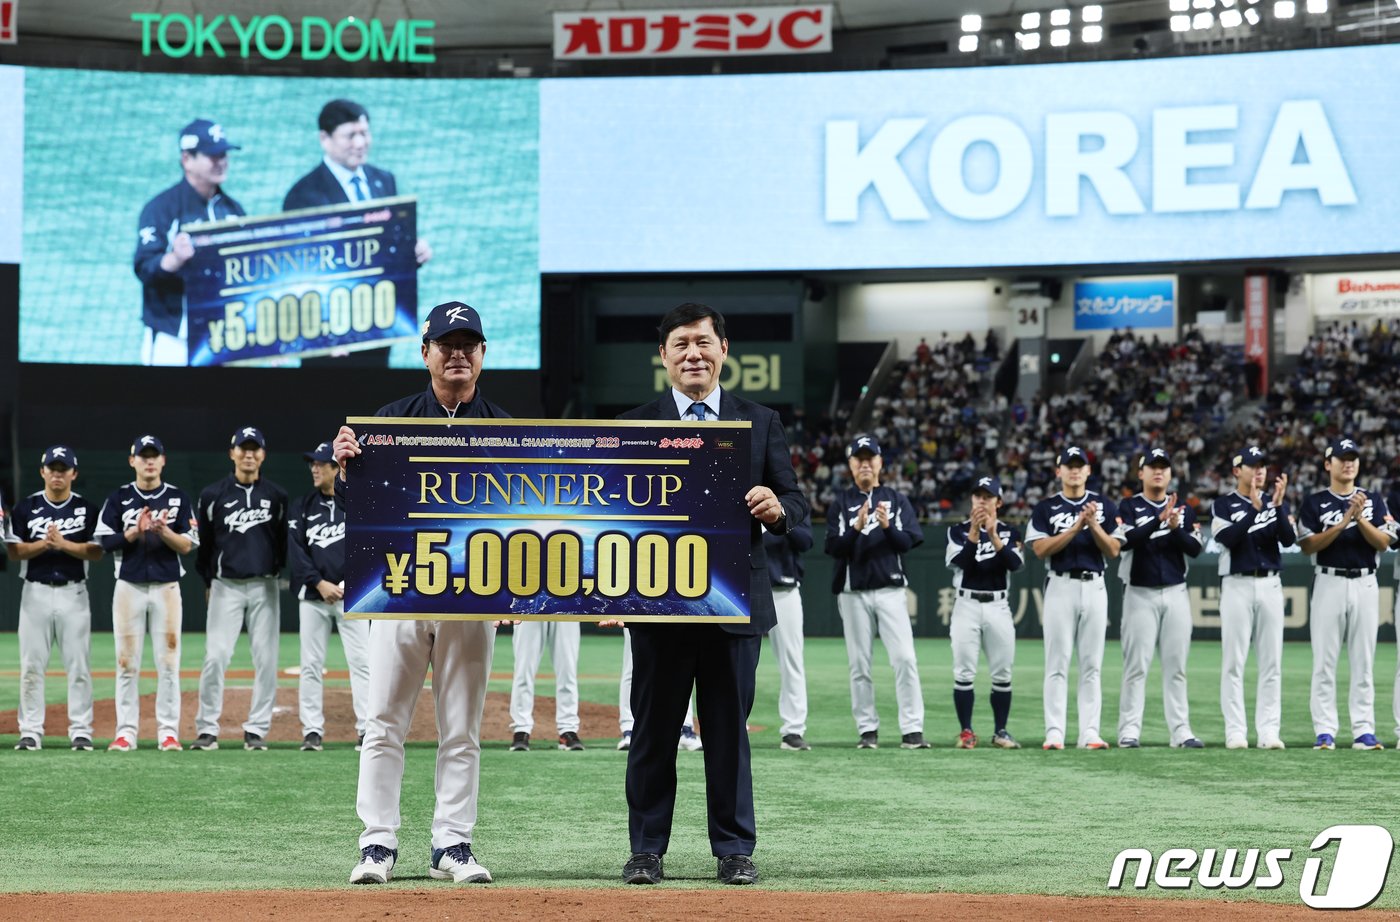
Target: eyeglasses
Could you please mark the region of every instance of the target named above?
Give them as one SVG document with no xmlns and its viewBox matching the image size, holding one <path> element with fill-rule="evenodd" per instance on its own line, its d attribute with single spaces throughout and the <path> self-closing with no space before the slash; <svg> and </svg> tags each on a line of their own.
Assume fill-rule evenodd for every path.
<svg viewBox="0 0 1400 922">
<path fill-rule="evenodd" d="M 455 352 L 459 351 L 466 356 L 470 356 L 476 353 L 481 345 L 480 341 L 461 342 L 463 341 L 450 342 L 439 340 L 433 340 L 432 344 L 443 356 L 450 356 Z"/>
</svg>

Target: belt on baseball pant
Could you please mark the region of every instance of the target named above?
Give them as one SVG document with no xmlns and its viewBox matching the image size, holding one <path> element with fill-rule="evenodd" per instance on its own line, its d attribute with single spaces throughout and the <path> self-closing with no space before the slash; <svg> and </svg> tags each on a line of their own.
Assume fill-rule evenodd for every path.
<svg viewBox="0 0 1400 922">
<path fill-rule="evenodd" d="M 40 580 L 26 580 L 29 582 L 40 585 L 56 588 L 64 587 L 70 585 L 82 584 L 83 580 L 46 581 Z"/>
<path fill-rule="evenodd" d="M 1005 600 L 1008 595 L 1007 591 L 983 592 L 958 589 L 958 597 L 964 598 L 981 603 L 988 603 Z"/>
<path fill-rule="evenodd" d="M 1359 578 L 1371 575 L 1377 571 L 1373 568 L 1346 569 L 1327 567 L 1318 567 L 1317 572 L 1321 574 L 1346 578 L 1351 579 Z"/>
<path fill-rule="evenodd" d="M 1102 572 L 1089 570 L 1074 569 L 1065 571 L 1052 571 L 1050 575 L 1052 576 L 1082 581 L 1092 581 L 1102 579 L 1103 575 Z"/>
<path fill-rule="evenodd" d="M 1277 576 L 1279 571 L 1275 570 L 1259 569 L 1261 570 L 1244 571 L 1228 574 L 1234 576 L 1254 578 L 1265 578 Z"/>
</svg>

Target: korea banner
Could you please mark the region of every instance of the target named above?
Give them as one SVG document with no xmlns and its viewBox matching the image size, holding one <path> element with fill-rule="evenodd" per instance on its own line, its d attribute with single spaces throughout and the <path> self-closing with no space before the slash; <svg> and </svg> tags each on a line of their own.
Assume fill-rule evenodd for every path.
<svg viewBox="0 0 1400 922">
<path fill-rule="evenodd" d="M 554 55 L 556 59 L 599 59 L 824 53 L 832 50 L 833 7 L 827 4 L 790 7 L 770 7 L 600 12 L 563 12 L 554 14 Z"/>
<path fill-rule="evenodd" d="M 1131 328 L 1140 329 L 1174 328 L 1176 321 L 1176 279 L 1169 276 L 1150 278 L 1128 278 L 1081 280 L 1074 285 L 1075 330 L 1087 330 Z"/>
<path fill-rule="evenodd" d="M 1318 319 L 1386 315 L 1400 315 L 1400 272 L 1353 272 L 1355 273 L 1317 274 L 1312 276 L 1310 290 L 1313 313 Z"/>
</svg>

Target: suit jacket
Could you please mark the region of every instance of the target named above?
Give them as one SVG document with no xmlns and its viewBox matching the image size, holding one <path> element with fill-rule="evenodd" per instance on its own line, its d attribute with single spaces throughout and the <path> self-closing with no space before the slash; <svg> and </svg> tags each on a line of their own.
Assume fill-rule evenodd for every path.
<svg viewBox="0 0 1400 922">
<path fill-rule="evenodd" d="M 322 162 L 295 183 L 284 198 L 283 211 L 335 204 L 344 204 L 350 201 L 343 188 L 328 167 Z M 393 174 L 366 163 L 363 168 L 369 187 L 366 191 L 370 199 L 390 197 L 397 194 L 396 182 Z"/>
<path fill-rule="evenodd" d="M 778 534 L 784 534 L 797 524 L 806 520 L 809 513 L 808 502 L 798 486 L 783 428 L 777 412 L 722 389 L 720 404 L 720 419 L 724 421 L 750 421 L 752 425 L 751 455 L 753 476 L 751 484 L 765 486 L 772 490 L 782 505 L 786 516 L 777 522 Z M 762 539 L 764 525 L 755 517 L 751 523 L 750 624 L 723 624 L 724 630 L 743 635 L 765 635 L 777 623 L 768 570 L 768 562 Z M 657 400 L 620 414 L 619 419 L 680 420 L 680 415 L 669 387 Z"/>
</svg>

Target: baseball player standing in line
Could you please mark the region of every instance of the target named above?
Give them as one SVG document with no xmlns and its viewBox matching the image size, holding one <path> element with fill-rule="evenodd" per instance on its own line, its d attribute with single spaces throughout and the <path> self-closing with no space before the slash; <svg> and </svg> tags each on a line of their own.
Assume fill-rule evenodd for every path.
<svg viewBox="0 0 1400 922">
<path fill-rule="evenodd" d="M 203 489 L 196 506 L 201 540 L 196 569 L 209 588 L 205 654 L 200 679 L 200 703 L 196 719 L 197 737 L 191 749 L 217 750 L 226 671 L 246 617 L 255 677 L 247 721 L 243 724 L 245 750 L 265 750 L 276 695 L 280 620 L 280 596 L 277 577 L 285 561 L 287 544 L 287 495 L 281 487 L 260 477 L 260 469 L 266 457 L 264 434 L 254 427 L 243 427 L 231 436 L 229 454 L 235 468 L 231 475 Z"/>
<path fill-rule="evenodd" d="M 1107 594 L 1104 577 L 1105 559 L 1118 556 L 1120 548 L 1103 524 L 1116 528 L 1117 508 L 1112 502 L 1085 487 L 1091 471 L 1085 452 L 1080 447 L 1068 447 L 1057 456 L 1057 473 L 1062 487 L 1059 493 L 1041 500 L 1033 509 L 1026 540 L 1038 558 L 1050 560 L 1042 610 L 1046 667 L 1044 682 L 1044 709 L 1046 732 L 1043 750 L 1063 750 L 1067 721 L 1067 680 L 1071 657 L 1077 650 L 1079 673 L 1077 704 L 1080 730 L 1077 747 L 1096 751 L 1110 748 L 1100 735 L 1102 700 L 1100 677 L 1107 629 Z"/>
<path fill-rule="evenodd" d="M 1393 695 L 1393 715 L 1395 719 L 1397 740 L 1396 748 L 1400 750 L 1400 657 L 1397 661 L 1396 680 Z M 1400 585 L 1400 553 L 1397 553 L 1393 567 L 1393 575 Z M 1396 618 L 1400 619 L 1400 589 L 1395 592 L 1395 603 L 1394 610 Z M 1400 552 L 1400 533 L 1392 539 L 1392 548 Z M 1392 493 L 1391 500 L 1396 500 L 1398 494 Z M 1396 509 L 1396 505 L 1389 508 Z M 1400 624 L 1399 619 L 1395 623 Z"/>
<path fill-rule="evenodd" d="M 954 679 L 953 698 L 961 729 L 956 748 L 971 749 L 978 745 L 972 718 L 975 701 L 974 683 L 980 652 L 985 652 L 992 681 L 991 702 L 994 720 L 993 746 L 1019 750 L 1020 744 L 1008 733 L 1007 726 L 1012 697 L 1012 669 L 1014 660 L 1015 626 L 1008 602 L 1009 574 L 1024 566 L 1021 536 L 1015 528 L 998 520 L 1002 491 L 998 478 L 987 476 L 978 479 L 972 494 L 970 519 L 949 528 L 945 562 L 953 571 L 953 584 L 957 594 L 950 623 Z"/>
<path fill-rule="evenodd" d="M 1232 469 L 1237 481 L 1237 491 L 1217 498 L 1212 505 L 1212 535 L 1221 548 L 1218 570 L 1222 578 L 1220 605 L 1222 645 L 1221 704 L 1225 723 L 1226 749 L 1248 749 L 1243 683 L 1244 670 L 1252 639 L 1256 653 L 1257 678 L 1256 712 L 1257 746 L 1264 749 L 1285 749 L 1280 736 L 1281 716 L 1281 670 L 1284 606 L 1280 576 L 1281 564 L 1280 546 L 1289 547 L 1296 542 L 1294 526 L 1284 499 L 1288 478 L 1280 473 L 1270 498 L 1263 494 L 1267 472 L 1264 452 L 1257 447 L 1247 447 L 1232 457 Z"/>
<path fill-rule="evenodd" d="M 113 557 L 117 580 L 113 600 L 113 626 L 117 658 L 116 693 L 116 733 L 108 751 L 128 752 L 137 749 L 139 720 L 139 679 L 146 630 L 149 623 L 157 671 L 156 714 L 160 750 L 177 752 L 183 748 L 178 738 L 181 706 L 179 680 L 182 608 L 179 580 L 185 571 L 179 558 L 196 547 L 199 539 L 193 506 L 183 491 L 161 481 L 166 459 L 162 442 L 152 434 L 139 436 L 131 445 L 129 461 L 136 479 L 112 492 L 102 507 L 94 537 Z"/>
<path fill-rule="evenodd" d="M 800 556 L 813 546 L 809 514 L 784 535 L 765 531 L 763 537 L 778 624 L 768 634 L 777 659 L 780 683 L 778 710 L 782 723 L 780 749 L 793 751 L 805 751 L 811 748 L 805 739 L 808 704 L 803 653 L 804 639 L 804 617 L 799 586 L 805 570 Z"/>
<path fill-rule="evenodd" d="M 1170 456 L 1164 449 L 1154 448 L 1141 457 L 1138 468 L 1143 491 L 1119 504 L 1120 524 L 1113 536 L 1123 545 L 1118 573 L 1125 584 L 1121 630 L 1123 665 L 1117 744 L 1122 748 L 1140 748 L 1146 679 L 1155 652 L 1160 648 L 1165 715 L 1172 748 L 1204 749 L 1190 728 L 1187 695 L 1186 668 L 1192 630 L 1192 613 L 1186 584 L 1187 556 L 1197 557 L 1203 548 L 1194 511 L 1188 505 L 1177 506 L 1177 494 L 1166 495 L 1172 477 Z"/>
<path fill-rule="evenodd" d="M 97 508 L 71 488 L 78 475 L 76 454 L 69 446 L 55 445 L 42 453 L 40 473 L 45 487 L 17 503 L 7 523 L 0 514 L 0 528 L 9 558 L 21 562 L 19 577 L 23 581 L 19 623 L 20 686 L 18 711 L 20 739 L 14 749 L 31 750 L 42 748 L 45 712 L 45 677 L 54 641 L 58 642 L 68 680 L 69 739 L 72 750 L 92 750 L 93 699 L 90 666 L 91 609 L 86 584 L 88 563 L 102 558 L 101 546 L 90 543 L 97 524 Z"/>
<path fill-rule="evenodd" d="M 369 621 L 345 618 L 343 601 L 345 516 L 342 502 L 333 490 L 338 470 L 330 443 L 322 442 L 312 451 L 303 455 L 310 468 L 314 488 L 289 511 L 288 552 L 292 585 L 299 599 L 300 650 L 299 713 L 303 729 L 302 751 L 322 751 L 324 734 L 323 691 L 322 673 L 330 634 L 334 625 L 340 636 L 350 674 L 352 702 L 358 735 L 357 750 L 363 742 L 369 683 Z"/>
<path fill-rule="evenodd" d="M 1340 438 L 1326 448 L 1324 466 L 1330 477 L 1330 487 L 1306 498 L 1299 511 L 1298 543 L 1302 552 L 1314 556 L 1315 573 L 1310 609 L 1310 629 L 1313 658 L 1311 708 L 1316 739 L 1314 749 L 1333 750 L 1339 722 L 1336 701 L 1336 668 L 1342 643 L 1346 642 L 1350 672 L 1349 712 L 1354 739 L 1352 749 L 1383 750 L 1375 735 L 1373 669 L 1378 627 L 1378 554 L 1388 549 L 1395 530 L 1382 496 L 1369 496 L 1355 486 L 1359 470 L 1359 447 L 1351 438 Z"/>
<path fill-rule="evenodd" d="M 576 622 L 555 622 L 525 621 L 513 629 L 512 644 L 514 657 L 513 680 L 510 708 L 513 733 L 511 751 L 528 751 L 534 719 L 535 680 L 545 647 L 549 646 L 555 675 L 555 716 L 559 750 L 580 751 L 585 748 L 579 737 L 578 663 L 580 644 L 580 624 Z"/>
<path fill-rule="evenodd" d="M 491 873 L 473 856 L 471 841 L 477 813 L 480 761 L 480 732 L 496 629 L 490 621 L 373 620 L 370 627 L 370 685 L 366 735 L 360 761 L 357 813 L 366 826 L 359 840 L 361 858 L 350 875 L 350 883 L 378 884 L 390 881 L 397 858 L 405 738 L 430 665 L 439 736 L 435 780 L 436 804 L 431 832 L 430 877 L 470 883 L 491 882 Z M 480 317 L 472 307 L 456 301 L 435 306 L 423 326 L 421 356 L 432 380 L 427 390 L 381 407 L 375 416 L 405 418 L 510 418 L 508 413 L 485 398 L 478 386 L 486 348 Z M 335 457 L 342 469 L 335 488 L 344 500 L 352 492 L 354 460 L 362 451 L 353 429 L 343 425 L 334 442 Z"/>
<path fill-rule="evenodd" d="M 879 483 L 883 464 L 880 442 L 872 435 L 858 435 L 847 448 L 848 463 L 856 485 L 839 490 L 829 508 L 825 552 L 836 559 L 832 587 L 842 621 L 849 664 L 853 714 L 859 735 L 857 748 L 877 749 L 879 720 L 871 675 L 873 646 L 877 626 L 895 674 L 902 749 L 930 748 L 922 733 L 925 711 L 910 619 L 905 596 L 908 583 L 901 556 L 923 542 L 923 534 L 911 503 L 904 495 Z"/>
<path fill-rule="evenodd" d="M 633 670 L 633 663 L 630 631 L 624 628 L 623 633 L 623 660 L 619 691 L 619 721 L 620 737 L 616 747 L 618 751 L 630 751 L 634 721 L 631 703 L 631 694 Z M 686 711 L 678 742 L 678 750 L 691 751 L 699 751 L 703 749 L 703 742 L 694 728 L 694 692 L 688 701 Z"/>
</svg>

